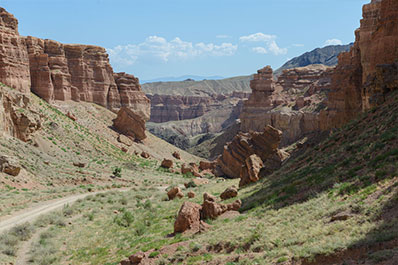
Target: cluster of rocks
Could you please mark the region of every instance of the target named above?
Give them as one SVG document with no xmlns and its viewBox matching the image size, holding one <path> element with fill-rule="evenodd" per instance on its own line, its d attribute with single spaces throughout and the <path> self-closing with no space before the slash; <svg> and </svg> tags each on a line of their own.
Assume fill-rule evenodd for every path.
<svg viewBox="0 0 398 265">
<path fill-rule="evenodd" d="M 194 233 L 202 231 L 207 228 L 208 225 L 203 220 L 210 219 L 215 219 L 225 213 L 231 211 L 238 211 L 243 203 L 239 200 L 236 200 L 235 202 L 227 204 L 223 204 L 217 203 L 217 198 L 207 193 L 203 193 L 203 204 L 201 205 L 188 201 L 183 203 L 178 213 L 176 220 L 174 224 L 174 233 L 182 233 L 188 231 Z M 235 190 L 232 195 L 230 190 L 226 192 L 231 196 L 237 196 L 237 192 L 236 188 L 230 188 Z"/>
<path fill-rule="evenodd" d="M 268 174 L 279 168 L 284 160 L 288 157 L 288 154 L 278 149 L 279 144 L 281 140 L 282 132 L 268 125 L 264 128 L 263 132 L 240 133 L 235 137 L 231 143 L 225 146 L 223 154 L 218 159 L 216 164 L 221 174 L 230 178 L 240 178 L 240 186 L 255 182 L 260 178 L 260 171 L 264 174 Z"/>
</svg>

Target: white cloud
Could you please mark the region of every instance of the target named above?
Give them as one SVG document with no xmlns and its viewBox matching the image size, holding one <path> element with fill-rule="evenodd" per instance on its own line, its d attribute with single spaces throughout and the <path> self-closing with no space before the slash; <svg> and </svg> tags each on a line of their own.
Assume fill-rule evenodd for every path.
<svg viewBox="0 0 398 265">
<path fill-rule="evenodd" d="M 266 48 L 262 47 L 255 47 L 251 49 L 253 50 L 252 51 L 256 53 L 263 54 L 267 54 L 268 52 Z"/>
<path fill-rule="evenodd" d="M 324 44 L 324 46 L 337 45 L 341 45 L 343 44 L 341 40 L 337 39 L 328 39 L 330 40 L 326 40 Z"/>
<path fill-rule="evenodd" d="M 275 55 L 282 55 L 287 53 L 289 49 L 285 48 L 281 48 L 277 45 L 276 40 L 277 36 L 275 35 L 270 35 L 259 32 L 259 33 L 252 34 L 247 36 L 243 36 L 239 38 L 241 42 L 246 42 L 250 43 L 255 42 L 261 42 L 265 44 L 265 47 L 256 47 L 252 48 L 252 51 L 257 53 L 264 54 L 268 53 L 269 52 L 273 53 Z"/>
<path fill-rule="evenodd" d="M 144 42 L 137 44 L 131 44 L 123 46 L 120 45 L 108 50 L 111 60 L 122 65 L 131 65 L 135 63 L 139 60 L 160 60 L 167 63 L 170 60 L 183 60 L 200 56 L 230 56 L 234 55 L 238 47 L 238 46 L 231 43 L 223 43 L 219 45 L 211 43 L 206 44 L 202 42 L 195 44 L 191 42 L 184 41 L 177 37 L 173 40 L 169 41 L 162 37 L 156 36 L 149 36 Z"/>
<path fill-rule="evenodd" d="M 256 34 L 247 35 L 249 36 L 244 36 L 240 37 L 240 41 L 245 42 L 268 42 L 276 39 L 276 36 L 274 35 L 270 35 L 262 33 L 254 33 Z"/>
</svg>

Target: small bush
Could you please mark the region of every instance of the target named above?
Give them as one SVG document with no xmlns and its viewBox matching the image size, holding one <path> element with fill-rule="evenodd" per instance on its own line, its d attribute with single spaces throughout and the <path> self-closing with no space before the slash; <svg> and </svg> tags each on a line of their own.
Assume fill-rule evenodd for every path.
<svg viewBox="0 0 398 265">
<path fill-rule="evenodd" d="M 121 175 L 122 169 L 120 167 L 116 167 L 115 169 L 114 167 L 113 174 L 114 176 L 120 178 L 123 176 Z"/>
<path fill-rule="evenodd" d="M 157 257 L 160 253 L 157 251 L 153 251 L 155 252 L 150 253 L 149 258 L 153 258 Z"/>
</svg>

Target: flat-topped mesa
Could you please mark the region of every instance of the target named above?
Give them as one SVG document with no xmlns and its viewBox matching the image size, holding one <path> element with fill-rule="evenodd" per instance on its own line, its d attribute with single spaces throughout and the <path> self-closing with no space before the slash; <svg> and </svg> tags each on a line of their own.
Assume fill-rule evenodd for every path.
<svg viewBox="0 0 398 265">
<path fill-rule="evenodd" d="M 24 38 L 19 36 L 18 29 L 18 20 L 4 9 L 0 7 L 0 82 L 1 82 L 24 93 L 28 93 L 30 88 L 30 82 L 29 63 L 27 51 L 25 45 Z"/>
<path fill-rule="evenodd" d="M 394 0 L 374 0 L 370 3 L 363 6 L 363 18 L 359 29 L 355 31 L 356 39 L 354 45 L 348 53 L 342 53 L 339 57 L 339 63 L 333 77 L 331 92 L 329 95 L 327 103 L 328 107 L 327 111 L 322 112 L 321 119 L 322 128 L 326 130 L 332 128 L 341 126 L 357 115 L 361 111 L 367 110 L 384 102 L 387 93 L 398 88 L 397 68 L 395 63 L 398 61 L 398 27 L 396 26 L 398 22 L 398 1 Z"/>
</svg>

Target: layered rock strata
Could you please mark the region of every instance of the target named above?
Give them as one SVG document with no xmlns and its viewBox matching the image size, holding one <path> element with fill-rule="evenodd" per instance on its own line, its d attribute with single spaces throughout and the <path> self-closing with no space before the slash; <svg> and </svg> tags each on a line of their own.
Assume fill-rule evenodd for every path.
<svg viewBox="0 0 398 265">
<path fill-rule="evenodd" d="M 261 169 L 270 172 L 280 167 L 284 159 L 286 159 L 286 155 L 282 151 L 278 149 L 282 136 L 282 132 L 270 126 L 266 126 L 262 132 L 239 133 L 233 140 L 233 141 L 224 147 L 223 154 L 218 159 L 216 165 L 222 171 L 223 175 L 232 178 L 239 178 L 242 176 L 250 175 L 250 173 L 241 173 L 246 169 L 248 171 L 252 170 L 250 166 L 247 166 L 247 159 L 253 155 L 257 155 L 261 160 Z"/>
<path fill-rule="evenodd" d="M 398 88 L 396 80 L 396 63 L 398 60 L 398 27 L 396 26 L 398 22 L 398 2 L 394 0 L 372 0 L 372 2 L 363 6 L 363 18 L 359 29 L 355 32 L 356 40 L 353 46 L 349 52 L 343 53 L 339 56 L 339 62 L 333 77 L 331 92 L 328 98 L 327 105 L 327 110 L 323 111 L 321 117 L 321 121 L 322 129 L 328 129 L 340 126 L 354 117 L 361 111 L 367 110 L 384 102 L 386 96 L 389 92 Z"/>
<path fill-rule="evenodd" d="M 109 61 L 108 54 L 104 48 L 90 45 L 64 44 L 51 40 L 45 40 L 33 37 L 20 37 L 18 31 L 18 20 L 4 9 L 0 7 L 0 82 L 23 93 L 27 94 L 31 91 L 48 102 L 55 100 L 64 101 L 68 100 L 92 102 L 116 112 L 125 107 L 136 116 L 134 120 L 138 120 L 137 124 L 129 126 L 130 128 L 140 126 L 140 130 L 145 132 L 145 123 L 150 117 L 150 102 L 141 89 L 138 79 L 131 75 L 123 73 L 114 73 Z M 142 135 L 141 131 L 134 134 Z M 142 139 L 138 135 L 135 139 Z M 15 132 L 21 130 L 16 128 Z"/>
<path fill-rule="evenodd" d="M 248 100 L 244 102 L 242 112 L 240 116 L 241 122 L 241 130 L 245 132 L 254 131 L 261 131 L 266 125 L 270 125 L 282 131 L 283 133 L 281 143 L 282 147 L 292 143 L 309 133 L 315 132 L 320 130 L 319 115 L 319 111 L 330 87 L 331 79 L 333 68 L 320 65 L 313 65 L 305 67 L 296 68 L 285 70 L 275 81 L 271 67 L 267 67 L 258 71 L 258 73 L 251 82 L 252 94 Z"/>
</svg>

